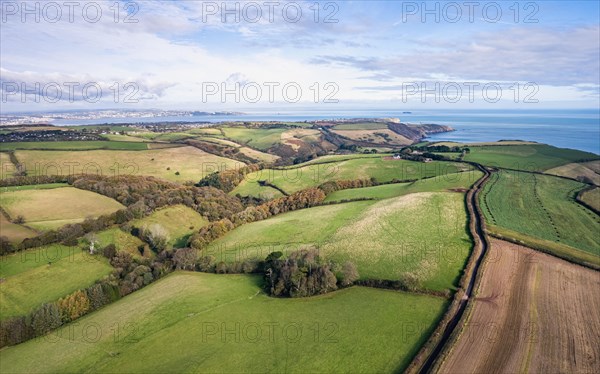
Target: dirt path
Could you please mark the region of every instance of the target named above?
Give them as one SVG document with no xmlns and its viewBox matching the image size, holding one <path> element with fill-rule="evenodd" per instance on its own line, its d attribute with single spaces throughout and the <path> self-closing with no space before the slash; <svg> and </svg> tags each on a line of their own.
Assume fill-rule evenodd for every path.
<svg viewBox="0 0 600 374">
<path fill-rule="evenodd" d="M 453 349 L 440 368 L 441 373 L 600 373 L 600 273 L 518 245 L 494 239 L 489 249 L 478 295 L 474 302 L 472 313 Z"/>
</svg>

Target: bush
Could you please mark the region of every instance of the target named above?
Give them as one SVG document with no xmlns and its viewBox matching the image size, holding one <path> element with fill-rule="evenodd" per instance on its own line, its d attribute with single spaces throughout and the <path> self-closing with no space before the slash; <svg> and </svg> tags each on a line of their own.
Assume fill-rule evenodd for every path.
<svg viewBox="0 0 600 374">
<path fill-rule="evenodd" d="M 53 303 L 47 303 L 49 304 L 44 304 L 33 312 L 31 316 L 31 327 L 36 336 L 40 336 L 45 334 L 48 332 L 61 326 L 62 322 L 61 313 L 57 305 Z"/>
<path fill-rule="evenodd" d="M 115 245 L 111 243 L 104 247 L 102 251 L 103 256 L 109 259 L 109 260 L 113 258 L 117 253 L 117 249 Z"/>
<path fill-rule="evenodd" d="M 167 249 L 167 245 L 169 240 L 169 236 L 168 232 L 162 225 L 158 224 L 154 224 L 143 228 L 141 234 L 143 240 L 149 243 L 153 250 L 159 252 Z"/>
<path fill-rule="evenodd" d="M 196 262 L 198 258 L 197 251 L 191 248 L 182 248 L 176 250 L 173 256 L 173 264 L 176 270 L 195 270 Z"/>
</svg>

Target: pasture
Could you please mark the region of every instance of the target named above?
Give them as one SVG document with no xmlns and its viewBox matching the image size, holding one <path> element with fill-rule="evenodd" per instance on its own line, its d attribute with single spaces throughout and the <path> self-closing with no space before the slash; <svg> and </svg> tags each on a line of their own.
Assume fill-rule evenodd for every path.
<svg viewBox="0 0 600 374">
<path fill-rule="evenodd" d="M 26 225 L 38 230 L 46 230 L 55 229 L 69 223 L 75 223 L 83 221 L 86 217 L 95 217 L 105 214 L 109 214 L 125 207 L 113 199 L 92 192 L 69 187 L 60 188 L 36 190 L 32 189 L 20 191 L 2 192 L 0 196 L 0 205 L 9 215 L 13 219 L 19 216 L 23 217 Z"/>
<path fill-rule="evenodd" d="M 77 247 L 70 247 L 54 244 L 0 257 L 0 278 L 4 278 L 0 285 L 0 319 L 26 314 L 43 303 L 56 300 L 79 289 L 87 287 L 111 272 L 112 268 L 104 257 L 98 255 L 91 256 Z"/>
<path fill-rule="evenodd" d="M 0 211 L 0 237 L 3 236 L 7 238 L 11 243 L 20 243 L 23 239 L 33 237 L 39 234 L 34 230 L 22 225 L 13 223 Z"/>
<path fill-rule="evenodd" d="M 336 130 L 338 129 L 332 131 L 341 136 L 357 141 L 362 141 L 383 144 L 406 145 L 411 145 L 413 141 L 388 129 L 376 130 Z"/>
<path fill-rule="evenodd" d="M 469 189 L 473 183 L 483 176 L 483 173 L 477 170 L 471 170 L 471 171 L 453 174 L 444 175 L 425 179 L 418 180 L 414 182 L 391 184 L 370 187 L 349 189 L 336 191 L 328 195 L 325 200 L 326 202 L 347 200 L 359 198 L 385 199 L 419 192 L 439 192 L 456 190 L 457 191 Z"/>
<path fill-rule="evenodd" d="M 253 173 L 248 174 L 243 182 L 234 190 L 233 194 L 239 193 L 243 196 L 248 196 L 261 190 L 258 181 L 265 180 L 289 193 L 316 186 L 328 181 L 337 180 L 369 179 L 374 178 L 379 182 L 386 182 L 394 180 L 411 180 L 455 173 L 472 169 L 469 165 L 447 162 L 434 162 L 426 163 L 402 160 L 386 160 L 380 156 L 369 158 L 354 158 L 343 161 L 319 164 L 319 163 L 302 164 L 294 168 L 278 169 L 266 169 Z"/>
<path fill-rule="evenodd" d="M 167 230 L 170 239 L 169 244 L 177 248 L 185 247 L 187 243 L 187 239 L 192 233 L 197 231 L 209 222 L 198 213 L 189 207 L 181 205 L 176 205 L 160 209 L 154 212 L 149 216 L 132 222 L 133 226 L 140 228 L 154 224 L 159 224 Z"/>
<path fill-rule="evenodd" d="M 14 172 L 16 171 L 16 167 L 12 162 L 8 153 L 6 152 L 0 152 L 0 178 L 8 178 L 12 177 Z"/>
<path fill-rule="evenodd" d="M 548 145 L 540 144 L 532 144 L 528 145 L 497 145 L 470 147 L 470 153 L 465 155 L 464 160 L 475 162 L 488 166 L 515 169 L 527 171 L 543 171 L 563 165 L 583 160 L 597 159 L 600 157 L 592 153 L 569 149 L 559 148 Z"/>
<path fill-rule="evenodd" d="M 266 150 L 281 142 L 281 135 L 289 129 L 283 128 L 256 128 L 234 127 L 223 127 L 222 130 L 226 137 L 231 139 L 237 143 L 248 145 L 248 146 L 262 150 Z"/>
<path fill-rule="evenodd" d="M 600 221 L 600 217 L 584 207 L 574 200 L 575 194 L 585 186 L 581 183 L 551 176 L 533 174 L 524 172 L 502 171 L 493 174 L 482 195 L 482 208 L 488 223 L 533 237 L 570 246 L 600 257 L 600 237 L 597 228 Z"/>
<path fill-rule="evenodd" d="M 301 299 L 277 299 L 266 296 L 259 290 L 259 277 L 244 275 L 224 275 L 178 272 L 52 333 L 48 339 L 37 339 L 0 351 L 0 371 L 16 373 L 60 372 L 126 372 L 130 373 L 167 372 L 283 372 L 297 373 L 318 372 L 397 372 L 406 367 L 441 315 L 446 305 L 444 298 L 359 287 L 355 287 L 320 296 Z M 86 334 L 88 326 L 95 326 L 99 332 L 92 342 Z"/>
<path fill-rule="evenodd" d="M 144 175 L 153 176 L 175 182 L 197 181 L 206 175 L 218 170 L 240 166 L 240 162 L 211 154 L 190 146 L 171 148 L 155 149 L 144 151 L 116 151 L 96 150 L 84 152 L 60 151 L 17 151 L 16 156 L 27 168 L 29 175 L 37 175 L 100 174 L 107 176 L 122 175 Z"/>
<path fill-rule="evenodd" d="M 587 191 L 582 194 L 581 199 L 586 203 L 597 210 L 598 211 L 600 211 L 600 188 L 598 187 L 597 187 L 593 189 L 588 191 Z"/>
<path fill-rule="evenodd" d="M 217 261 L 233 262 L 251 258 L 263 259 L 273 251 L 289 252 L 311 245 L 317 246 L 327 257 L 341 262 L 350 261 L 355 263 L 362 279 L 400 279 L 408 274 L 418 280 L 424 288 L 440 291 L 453 288 L 471 248 L 471 242 L 466 232 L 466 213 L 463 193 L 417 193 L 379 201 L 364 201 L 315 207 L 278 215 L 269 219 L 240 226 L 212 243 L 201 255 L 214 255 Z"/>
<path fill-rule="evenodd" d="M 117 250 L 127 252 L 134 256 L 140 257 L 141 253 L 138 249 L 140 246 L 144 246 L 145 243 L 137 237 L 125 232 L 116 226 L 99 232 L 95 234 L 97 242 L 96 245 L 96 249 L 100 250 L 110 244 L 114 244 Z M 85 241 L 82 240 L 82 246 Z"/>
<path fill-rule="evenodd" d="M 574 179 L 582 178 L 586 178 L 596 185 L 600 187 L 600 160 L 596 160 L 598 161 L 593 161 L 581 163 L 572 163 L 548 170 L 544 173 L 555 175 L 562 176 Z"/>
<path fill-rule="evenodd" d="M 79 151 L 86 150 L 128 150 L 132 151 L 147 150 L 148 148 L 147 144 L 142 142 L 136 141 L 129 142 L 123 141 L 46 141 L 48 142 L 41 141 L 39 142 L 12 142 L 0 143 L 0 151 L 21 150 L 75 150 Z"/>
</svg>

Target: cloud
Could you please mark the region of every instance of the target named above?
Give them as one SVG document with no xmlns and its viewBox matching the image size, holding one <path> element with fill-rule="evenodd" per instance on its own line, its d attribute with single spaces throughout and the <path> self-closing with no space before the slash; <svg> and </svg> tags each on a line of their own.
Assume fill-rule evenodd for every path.
<svg viewBox="0 0 600 374">
<path fill-rule="evenodd" d="M 439 74 L 444 74 L 455 80 L 496 81 L 531 81 L 539 84 L 566 85 L 593 83 L 599 83 L 600 27 L 591 26 L 564 30 L 541 28 L 513 28 L 504 32 L 480 34 L 470 40 L 448 42 L 447 46 L 455 47 L 439 50 L 445 44 L 439 40 L 432 44 L 435 48 L 429 48 L 425 38 L 422 48 L 393 56 L 363 57 L 327 55 L 317 56 L 310 61 L 314 64 L 325 65 L 346 66 L 382 75 L 399 77 L 414 76 L 430 79 Z"/>
</svg>

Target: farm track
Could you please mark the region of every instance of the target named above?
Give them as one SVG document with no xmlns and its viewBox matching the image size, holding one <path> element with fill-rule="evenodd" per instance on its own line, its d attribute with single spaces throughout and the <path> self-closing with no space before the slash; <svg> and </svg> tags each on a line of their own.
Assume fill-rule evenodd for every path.
<svg viewBox="0 0 600 374">
<path fill-rule="evenodd" d="M 463 280 L 467 280 L 467 285 L 462 285 L 464 288 L 464 295 L 458 302 L 457 306 L 450 308 L 454 310 L 454 315 L 449 317 L 448 321 L 443 328 L 442 334 L 418 371 L 420 373 L 429 373 L 437 362 L 440 354 L 444 349 L 460 322 L 462 318 L 468 303 L 472 295 L 478 271 L 482 263 L 489 245 L 485 232 L 484 221 L 482 212 L 478 203 L 479 194 L 483 189 L 486 182 L 490 179 L 491 173 L 487 168 L 475 163 L 471 163 L 484 173 L 484 176 L 477 181 L 466 194 L 466 202 L 469 218 L 469 230 L 474 242 L 474 246 L 472 256 L 474 256 L 469 262 L 472 266 L 468 265 Z"/>
</svg>

